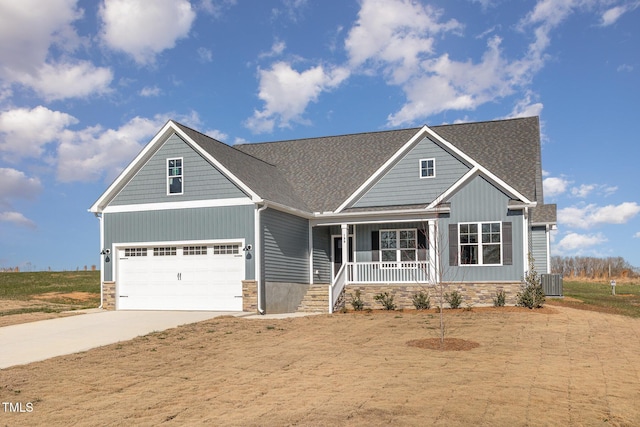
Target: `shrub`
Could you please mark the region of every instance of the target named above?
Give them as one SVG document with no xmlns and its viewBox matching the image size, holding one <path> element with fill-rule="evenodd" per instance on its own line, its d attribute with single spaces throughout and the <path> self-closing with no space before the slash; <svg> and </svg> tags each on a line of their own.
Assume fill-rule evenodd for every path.
<svg viewBox="0 0 640 427">
<path fill-rule="evenodd" d="M 395 310 L 397 306 L 393 303 L 394 299 L 393 295 L 392 295 L 387 292 L 383 292 L 374 296 L 374 300 L 378 302 L 382 305 L 385 310 Z"/>
<path fill-rule="evenodd" d="M 499 290 L 496 294 L 496 295 L 493 299 L 494 307 L 504 307 L 506 302 L 506 294 L 504 290 Z"/>
<path fill-rule="evenodd" d="M 416 294 L 414 294 L 412 298 L 412 302 L 414 306 L 417 310 L 422 310 L 429 309 L 431 305 L 430 298 L 429 294 L 422 291 L 421 291 Z"/>
<path fill-rule="evenodd" d="M 455 309 L 459 308 L 461 305 L 463 301 L 462 295 L 456 290 L 455 290 L 450 293 L 445 293 L 444 297 L 446 302 L 449 304 L 450 308 Z"/>
<path fill-rule="evenodd" d="M 529 308 L 542 308 L 545 301 L 545 296 L 539 275 L 535 269 L 533 263 L 534 260 L 531 254 L 529 254 L 529 269 L 524 278 L 521 286 L 521 290 L 516 297 L 517 301 L 516 305 Z"/>
<path fill-rule="evenodd" d="M 361 298 L 361 292 L 359 289 L 355 291 L 355 298 L 352 294 L 351 297 L 351 304 L 354 310 L 357 311 L 362 311 L 364 307 L 364 303 Z"/>
</svg>

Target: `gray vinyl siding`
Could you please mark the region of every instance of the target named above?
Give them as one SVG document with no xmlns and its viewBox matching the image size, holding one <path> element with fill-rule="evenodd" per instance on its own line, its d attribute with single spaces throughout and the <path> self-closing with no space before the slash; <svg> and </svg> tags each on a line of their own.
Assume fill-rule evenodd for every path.
<svg viewBox="0 0 640 427">
<path fill-rule="evenodd" d="M 263 258 L 264 278 L 265 282 L 309 283 L 309 225 L 308 220 L 289 214 L 272 209 L 268 209 L 261 213 L 261 219 L 263 234 Z"/>
<path fill-rule="evenodd" d="M 354 204 L 354 207 L 368 207 L 394 205 L 403 205 L 429 203 L 446 190 L 467 172 L 469 171 L 469 167 L 428 138 L 424 138 L 411 150 L 384 176 Z M 435 178 L 420 178 L 420 159 L 435 159 Z"/>
<path fill-rule="evenodd" d="M 547 241 L 546 226 L 540 226 L 538 227 L 532 227 L 531 236 L 531 241 L 532 245 L 531 249 L 534 260 L 534 267 L 538 274 L 545 274 L 549 273 L 547 259 Z"/>
<path fill-rule="evenodd" d="M 438 239 L 441 245 L 447 246 L 439 252 L 442 259 L 441 271 L 444 281 L 466 282 L 483 281 L 518 281 L 522 279 L 524 270 L 523 255 L 523 220 L 522 211 L 512 211 L 508 209 L 509 197 L 483 178 L 479 176 L 472 180 L 451 198 L 451 215 L 447 218 L 441 218 L 438 222 Z M 449 224 L 456 224 L 462 222 L 489 222 L 491 221 L 512 222 L 512 265 L 490 266 L 450 266 L 448 256 L 449 251 L 448 236 Z"/>
<path fill-rule="evenodd" d="M 313 261 L 314 283 L 331 283 L 331 235 L 329 227 L 313 227 Z"/>
<path fill-rule="evenodd" d="M 108 204 L 113 205 L 121 205 L 218 199 L 247 197 L 242 191 L 179 137 L 173 134 L 114 199 Z M 183 195 L 167 195 L 167 161 L 171 158 L 183 158 Z"/>
<path fill-rule="evenodd" d="M 254 206 L 246 206 L 224 207 L 115 213 L 103 213 L 105 248 L 112 248 L 113 244 L 176 241 L 230 239 L 245 239 L 245 244 L 250 244 L 255 247 L 254 236 Z M 254 280 L 254 262 L 253 251 L 246 256 L 245 276 L 246 280 Z M 105 281 L 114 280 L 112 259 L 114 255 L 113 251 L 105 265 Z"/>
</svg>

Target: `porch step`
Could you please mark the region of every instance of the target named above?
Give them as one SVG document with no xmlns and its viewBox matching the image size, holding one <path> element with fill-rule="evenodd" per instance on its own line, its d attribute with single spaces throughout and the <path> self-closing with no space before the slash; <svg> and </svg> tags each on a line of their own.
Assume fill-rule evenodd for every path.
<svg viewBox="0 0 640 427">
<path fill-rule="evenodd" d="M 299 312 L 328 312 L 329 300 L 329 284 L 317 284 L 315 285 L 311 285 L 301 302 L 296 311 Z"/>
</svg>

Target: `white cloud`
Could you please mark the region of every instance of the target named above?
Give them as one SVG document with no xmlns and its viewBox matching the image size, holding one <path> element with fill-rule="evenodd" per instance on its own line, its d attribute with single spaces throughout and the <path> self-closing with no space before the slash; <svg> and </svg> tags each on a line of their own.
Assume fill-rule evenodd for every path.
<svg viewBox="0 0 640 427">
<path fill-rule="evenodd" d="M 101 94 L 109 92 L 109 86 L 114 76 L 110 69 L 102 67 L 96 67 L 88 61 L 79 61 L 75 63 L 68 62 L 50 64 L 46 62 L 32 74 L 14 75 L 14 80 L 32 88 L 37 93 L 45 99 L 49 101 L 75 97 L 85 97 L 94 94 Z"/>
<path fill-rule="evenodd" d="M 100 126 L 89 127 L 79 131 L 64 130 L 60 137 L 60 144 L 58 150 L 58 162 L 57 177 L 62 182 L 85 181 L 93 181 L 105 175 L 107 180 L 114 179 L 157 131 L 168 119 L 164 116 L 157 116 L 152 119 L 136 117 L 117 129 L 105 129 Z"/>
<path fill-rule="evenodd" d="M 580 250 L 581 251 L 590 247 L 601 244 L 607 241 L 606 237 L 599 233 L 598 234 L 586 235 L 575 233 L 569 233 L 559 241 L 555 246 L 558 251 L 563 252 Z"/>
<path fill-rule="evenodd" d="M 443 12 L 430 6 L 406 0 L 363 0 L 357 21 L 349 32 L 345 44 L 352 68 L 365 67 L 377 68 L 382 67 L 393 84 L 400 84 L 406 81 L 419 70 L 420 61 L 433 53 L 435 36 L 442 33 L 462 30 L 462 25 L 454 19 L 444 22 L 439 22 Z"/>
<path fill-rule="evenodd" d="M 140 96 L 147 97 L 156 97 L 160 95 L 162 91 L 159 87 L 155 86 L 151 87 L 145 87 L 139 92 Z"/>
<path fill-rule="evenodd" d="M 609 26 L 617 22 L 620 17 L 626 13 L 632 11 L 640 6 L 640 1 L 636 1 L 625 4 L 619 6 L 615 6 L 606 10 L 602 15 L 600 25 L 604 27 Z"/>
<path fill-rule="evenodd" d="M 286 43 L 282 41 L 276 40 L 272 45 L 271 49 L 267 52 L 263 52 L 259 54 L 259 58 L 263 59 L 265 58 L 269 58 L 279 56 L 283 53 L 286 48 Z"/>
<path fill-rule="evenodd" d="M 571 182 L 563 178 L 559 177 L 548 177 L 543 180 L 543 191 L 545 195 L 549 197 L 553 197 L 557 196 L 566 192 Z"/>
<path fill-rule="evenodd" d="M 635 233 L 633 237 L 636 238 L 640 238 L 640 232 L 636 232 L 638 233 Z"/>
<path fill-rule="evenodd" d="M 89 41 L 77 35 L 72 24 L 83 16 L 83 11 L 77 8 L 76 0 L 52 0 L 44 2 L 37 0 L 23 0 L 12 2 L 4 2 L 0 7 L 0 44 L 0 77 L 4 79 L 7 85 L 18 83 L 28 87 L 47 100 L 55 100 L 73 97 L 83 97 L 96 93 L 105 93 L 113 77 L 110 68 L 98 67 L 86 61 L 74 61 L 67 59 L 68 54 Z M 56 60 L 51 57 L 53 45 L 60 54 L 60 59 Z M 6 85 L 3 94 L 7 93 Z"/>
<path fill-rule="evenodd" d="M 580 198 L 585 198 L 594 192 L 605 196 L 609 196 L 617 191 L 618 187 L 614 186 L 601 185 L 597 184 L 583 184 L 578 187 L 571 188 L 570 192 L 572 196 Z"/>
<path fill-rule="evenodd" d="M 76 118 L 68 114 L 57 111 L 53 111 L 43 106 L 39 106 L 32 109 L 21 108 L 0 112 L 0 152 L 4 159 L 15 159 L 27 157 L 39 157 L 42 153 L 46 144 L 56 141 L 62 130 L 71 125 L 79 122 Z"/>
<path fill-rule="evenodd" d="M 202 10 L 216 18 L 221 18 L 224 12 L 231 7 L 237 5 L 237 0 L 201 0 L 198 7 Z"/>
<path fill-rule="evenodd" d="M 70 24 L 82 17 L 83 13 L 76 5 L 77 0 L 21 0 L 19 1 L 3 1 L 0 7 L 0 41 L 0 62 L 4 68 L 23 73 L 34 73 L 46 60 L 50 46 L 54 44 L 60 48 L 67 49 L 79 46 L 80 40 Z"/>
<path fill-rule="evenodd" d="M 8 222 L 15 226 L 21 226 L 33 229 L 37 228 L 36 224 L 31 220 L 27 218 L 22 214 L 18 212 L 12 211 L 7 211 L 3 212 L 0 212 L 0 222 Z"/>
<path fill-rule="evenodd" d="M 604 224 L 622 224 L 626 223 L 640 213 L 640 205 L 634 202 L 626 202 L 616 205 L 598 206 L 594 204 L 590 204 L 582 206 L 576 206 L 565 208 L 558 210 L 558 223 L 564 225 L 577 228 L 585 229 Z"/>
<path fill-rule="evenodd" d="M 201 47 L 197 49 L 197 51 L 200 62 L 204 63 L 208 63 L 212 62 L 213 58 L 213 54 L 211 50 L 203 47 Z"/>
<path fill-rule="evenodd" d="M 40 181 L 37 177 L 28 177 L 21 171 L 10 168 L 0 168 L 0 181 L 2 184 L 0 187 L 0 208 L 7 209 L 12 205 L 11 201 L 14 199 L 34 199 L 42 190 L 42 185 Z"/>
<path fill-rule="evenodd" d="M 204 132 L 204 133 L 210 137 L 222 142 L 224 142 L 227 140 L 228 136 L 227 134 L 221 131 L 215 129 L 211 129 Z"/>
<path fill-rule="evenodd" d="M 503 118 L 516 118 L 525 117 L 540 116 L 542 112 L 543 108 L 543 104 L 539 102 L 532 102 L 532 93 L 527 93 L 524 98 L 523 98 L 517 102 L 510 114 Z"/>
<path fill-rule="evenodd" d="M 157 54 L 167 49 L 173 48 L 179 39 L 187 37 L 196 16 L 188 0 L 156 0 L 152 1 L 136 0 L 107 0 L 100 6 L 99 15 L 103 25 L 101 37 L 106 45 L 113 49 L 128 53 L 138 64 L 146 64 L 153 63 Z"/>
<path fill-rule="evenodd" d="M 332 89 L 340 85 L 349 75 L 348 69 L 340 68 L 331 68 L 325 69 L 321 64 L 301 72 L 294 69 L 287 62 L 276 62 L 269 70 L 259 70 L 260 81 L 259 98 L 266 103 L 262 111 L 254 111 L 254 115 L 245 121 L 245 125 L 255 133 L 271 132 L 275 126 L 288 127 L 292 121 L 299 122 L 304 122 L 302 115 L 309 103 L 317 101 L 321 93 Z"/>
</svg>

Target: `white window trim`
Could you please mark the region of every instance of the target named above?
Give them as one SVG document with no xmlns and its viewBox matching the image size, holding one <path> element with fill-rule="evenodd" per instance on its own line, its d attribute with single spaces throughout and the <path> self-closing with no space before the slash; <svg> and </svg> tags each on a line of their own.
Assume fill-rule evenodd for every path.
<svg viewBox="0 0 640 427">
<path fill-rule="evenodd" d="M 478 222 L 464 222 L 458 223 L 458 257 L 459 261 L 458 265 L 462 267 L 471 267 L 494 266 L 503 266 L 503 247 L 504 243 L 503 226 L 503 221 L 480 221 Z M 483 259 L 482 226 L 484 224 L 500 224 L 500 247 L 499 251 L 500 261 L 499 263 L 487 264 L 484 263 Z M 460 243 L 461 225 L 468 225 L 471 224 L 476 224 L 478 231 L 478 264 L 462 264 L 462 244 Z"/>
<path fill-rule="evenodd" d="M 180 195 L 184 194 L 184 188 L 185 184 L 184 175 L 184 161 L 183 157 L 173 157 L 171 158 L 167 158 L 166 161 L 165 175 L 166 179 L 166 187 L 167 195 L 170 196 Z M 181 170 L 182 174 L 178 176 L 182 179 L 181 192 L 177 193 L 170 193 L 170 178 L 173 178 L 169 174 L 169 162 L 173 160 L 181 160 Z"/>
<path fill-rule="evenodd" d="M 382 268 L 396 268 L 403 263 L 414 262 L 418 262 L 418 230 L 415 228 L 406 228 L 402 229 L 379 229 L 379 262 L 382 266 Z M 394 249 L 396 253 L 396 261 L 387 261 L 382 259 L 382 251 L 390 251 L 393 249 L 382 249 L 382 232 L 396 232 L 396 241 L 399 246 Z M 414 231 L 415 247 L 413 248 L 399 248 L 400 234 L 403 231 Z M 416 259 L 413 261 L 401 261 L 401 250 L 414 250 Z"/>
<path fill-rule="evenodd" d="M 420 179 L 424 179 L 435 178 L 436 176 L 436 159 L 434 158 L 425 158 L 419 160 L 419 175 Z M 427 176 L 423 176 L 422 174 L 423 166 L 422 168 L 422 163 L 425 162 L 432 161 L 433 163 L 433 175 Z"/>
</svg>

